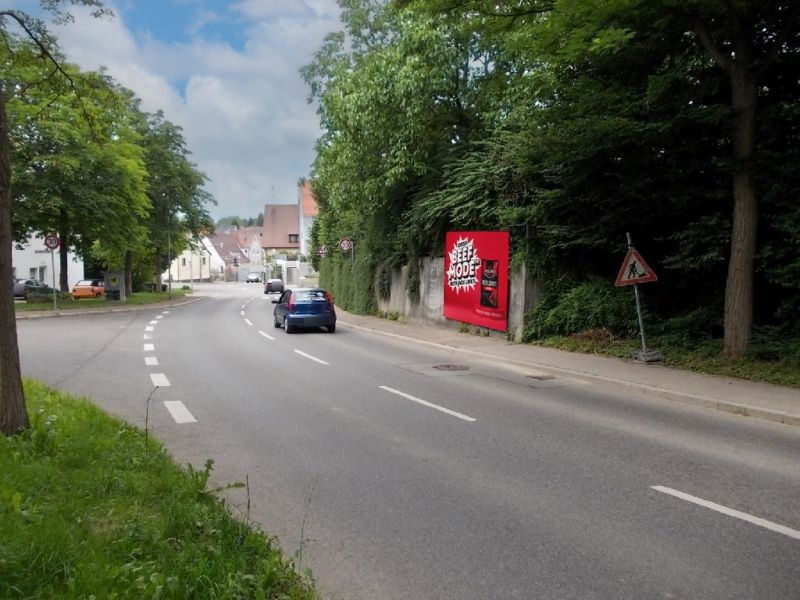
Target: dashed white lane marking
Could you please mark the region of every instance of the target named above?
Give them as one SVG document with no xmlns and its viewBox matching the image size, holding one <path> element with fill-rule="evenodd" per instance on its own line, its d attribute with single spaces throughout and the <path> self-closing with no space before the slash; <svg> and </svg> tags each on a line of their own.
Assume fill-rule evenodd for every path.
<svg viewBox="0 0 800 600">
<path fill-rule="evenodd" d="M 169 387 L 170 384 L 166 376 L 162 373 L 151 373 L 150 375 L 152 383 L 156 387 Z"/>
<path fill-rule="evenodd" d="M 411 395 L 387 386 L 379 386 L 381 389 L 400 396 L 425 406 L 466 421 L 475 423 L 476 419 L 463 414 L 441 406 L 434 404 Z"/>
<path fill-rule="evenodd" d="M 240 315 L 243 316 L 245 315 L 245 311 L 243 309 L 241 312 L 240 310 Z"/>
<path fill-rule="evenodd" d="M 800 531 L 795 530 L 790 528 L 728 507 L 663 486 L 651 486 L 652 489 L 698 505 L 735 518 L 742 520 L 795 539 L 800 540 Z"/>
<path fill-rule="evenodd" d="M 157 320 L 163 319 L 163 315 L 158 315 L 155 317 L 156 319 Z"/>
<path fill-rule="evenodd" d="M 177 424 L 180 424 L 197 422 L 196 418 L 195 418 L 181 401 L 164 401 L 165 406 Z"/>
<path fill-rule="evenodd" d="M 155 345 L 153 344 L 148 343 L 143 345 L 143 350 L 147 352 L 150 351 L 154 351 L 155 349 Z"/>
<path fill-rule="evenodd" d="M 149 340 L 153 339 L 153 336 L 150 334 L 144 334 L 143 337 L 144 340 Z"/>
<path fill-rule="evenodd" d="M 249 325 L 247 326 L 252 326 L 252 322 L 249 319 L 245 318 L 244 321 Z"/>
<path fill-rule="evenodd" d="M 276 339 L 272 336 L 261 330 L 259 330 L 258 333 L 262 336 L 270 340 L 274 340 Z"/>
<path fill-rule="evenodd" d="M 152 325 L 157 325 L 159 321 L 157 320 L 151 320 L 150 323 Z"/>
<path fill-rule="evenodd" d="M 150 325 L 149 325 L 145 327 L 145 331 L 150 331 L 150 332 L 154 331 L 154 327 Z"/>
<path fill-rule="evenodd" d="M 170 311 L 168 310 L 164 310 L 162 314 L 166 315 L 170 313 Z"/>
<path fill-rule="evenodd" d="M 295 349 L 294 352 L 304 357 L 324 365 L 328 365 L 329 363 L 321 359 L 315 357 L 299 350 Z"/>
<path fill-rule="evenodd" d="M 149 366 L 157 366 L 158 364 L 158 360 L 156 356 L 146 356 L 145 359 L 145 364 Z"/>
</svg>

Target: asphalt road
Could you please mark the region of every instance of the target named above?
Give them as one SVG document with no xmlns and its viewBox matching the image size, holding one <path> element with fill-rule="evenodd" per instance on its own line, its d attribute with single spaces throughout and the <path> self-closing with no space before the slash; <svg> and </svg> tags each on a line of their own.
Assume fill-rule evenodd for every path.
<svg viewBox="0 0 800 600">
<path fill-rule="evenodd" d="M 273 327 L 271 307 L 258 285 L 207 286 L 208 299 L 170 310 L 18 321 L 23 374 L 92 399 L 108 411 L 144 427 L 147 397 L 153 390 L 148 426 L 180 462 L 199 465 L 214 459 L 214 483 L 248 482 L 250 489 L 225 492 L 233 506 L 262 527 L 279 538 L 285 552 L 312 569 L 326 598 L 369 599 L 655 598 L 750 599 L 800 599 L 800 429 L 611 391 L 563 378 L 537 380 L 524 371 L 495 363 L 459 360 L 458 355 L 340 326 L 337 331 L 288 334 Z"/>
</svg>

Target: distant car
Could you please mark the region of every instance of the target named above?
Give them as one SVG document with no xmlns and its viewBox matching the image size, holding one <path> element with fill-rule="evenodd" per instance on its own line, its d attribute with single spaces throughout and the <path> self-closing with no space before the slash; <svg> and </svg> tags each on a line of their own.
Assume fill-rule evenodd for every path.
<svg viewBox="0 0 800 600">
<path fill-rule="evenodd" d="M 17 279 L 14 284 L 13 293 L 15 299 L 27 299 L 30 294 L 52 294 L 53 289 L 43 282 L 38 279 Z"/>
<path fill-rule="evenodd" d="M 264 294 L 284 292 L 284 287 L 283 283 L 281 279 L 272 278 L 268 279 L 265 285 Z"/>
<path fill-rule="evenodd" d="M 283 291 L 279 299 L 271 301 L 275 304 L 274 313 L 274 327 L 279 328 L 283 327 L 287 333 L 291 333 L 298 329 L 325 327 L 328 333 L 335 333 L 336 321 L 336 315 L 333 298 L 329 292 L 322 288 L 298 288 Z"/>
<path fill-rule="evenodd" d="M 256 283 L 260 283 L 262 280 L 261 275 L 258 273 L 249 273 L 246 278 L 246 282 L 249 283 L 255 282 Z"/>
<path fill-rule="evenodd" d="M 77 282 L 72 289 L 72 295 L 73 299 L 77 300 L 81 298 L 98 298 L 102 297 L 105 291 L 104 285 L 104 281 L 100 279 L 85 279 Z"/>
</svg>

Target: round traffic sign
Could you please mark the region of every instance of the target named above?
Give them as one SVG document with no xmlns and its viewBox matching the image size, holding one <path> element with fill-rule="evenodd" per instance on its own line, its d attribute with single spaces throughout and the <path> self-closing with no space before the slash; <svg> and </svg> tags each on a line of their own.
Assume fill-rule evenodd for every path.
<svg viewBox="0 0 800 600">
<path fill-rule="evenodd" d="M 339 243 L 340 249 L 344 252 L 350 251 L 353 247 L 353 243 L 351 239 L 347 238 L 342 238 Z"/>
<path fill-rule="evenodd" d="M 44 241 L 47 248 L 52 251 L 58 248 L 60 244 L 60 241 L 57 235 L 50 234 L 46 236 Z"/>
</svg>

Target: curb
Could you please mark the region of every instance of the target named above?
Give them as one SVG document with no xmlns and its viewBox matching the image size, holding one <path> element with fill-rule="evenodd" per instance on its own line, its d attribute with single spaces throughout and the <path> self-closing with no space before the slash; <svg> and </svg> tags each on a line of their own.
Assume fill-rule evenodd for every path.
<svg viewBox="0 0 800 600">
<path fill-rule="evenodd" d="M 485 359 L 498 360 L 519 366 L 544 370 L 592 381 L 597 381 L 632 390 L 671 401 L 718 410 L 741 416 L 751 417 L 792 426 L 800 427 L 800 415 L 741 403 L 731 402 L 701 395 L 682 392 L 572 369 L 552 365 L 497 356 L 493 354 L 433 342 L 339 320 L 340 324 L 351 328 L 417 343 L 456 353 L 467 354 Z"/>
</svg>

